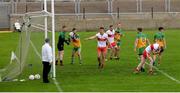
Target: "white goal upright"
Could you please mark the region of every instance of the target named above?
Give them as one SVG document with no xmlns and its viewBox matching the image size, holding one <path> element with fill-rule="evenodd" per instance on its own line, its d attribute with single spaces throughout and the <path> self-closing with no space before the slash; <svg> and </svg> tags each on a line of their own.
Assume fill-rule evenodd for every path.
<svg viewBox="0 0 180 93">
<path fill-rule="evenodd" d="M 44 36 L 45 38 L 49 38 L 48 36 L 48 32 L 51 32 L 52 34 L 52 38 L 50 38 L 52 42 L 53 56 L 53 61 L 52 70 L 53 74 L 52 72 L 52 77 L 55 78 L 56 76 L 56 70 L 55 66 L 56 68 L 55 63 L 55 13 L 54 4 L 54 0 L 51 0 L 51 12 L 48 12 L 47 9 L 47 0 L 44 0 L 44 10 L 39 12 L 37 11 L 38 12 L 33 12 L 25 13 L 32 18 L 35 17 L 43 17 L 44 15 L 44 34 L 45 32 Z M 51 30 L 52 31 L 48 30 L 48 25 L 49 27 L 48 22 L 48 17 L 51 17 Z M 32 26 L 37 27 L 39 26 L 32 25 Z M 38 25 L 40 24 L 35 24 Z M 39 13 L 41 14 L 38 14 Z"/>
</svg>

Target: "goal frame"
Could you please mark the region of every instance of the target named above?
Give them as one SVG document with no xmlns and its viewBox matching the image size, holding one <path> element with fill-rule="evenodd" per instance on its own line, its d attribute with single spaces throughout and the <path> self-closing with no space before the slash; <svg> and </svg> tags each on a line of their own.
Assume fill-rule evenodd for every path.
<svg viewBox="0 0 180 93">
<path fill-rule="evenodd" d="M 54 0 L 51 0 L 51 15 L 50 15 L 52 19 L 52 51 L 53 55 L 52 53 L 53 57 L 52 71 L 53 73 L 52 74 L 52 78 L 55 78 L 56 77 L 56 73 L 55 58 L 55 17 L 54 4 Z M 45 29 L 44 27 L 45 31 L 45 38 L 48 38 L 48 31 L 47 24 L 48 20 L 47 22 L 47 15 L 44 19 L 44 25 Z M 44 0 L 44 11 L 47 11 L 47 0 Z"/>
</svg>

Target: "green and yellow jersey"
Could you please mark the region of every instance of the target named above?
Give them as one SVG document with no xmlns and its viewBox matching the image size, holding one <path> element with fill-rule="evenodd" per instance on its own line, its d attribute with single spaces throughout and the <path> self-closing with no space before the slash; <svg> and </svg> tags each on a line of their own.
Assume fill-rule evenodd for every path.
<svg viewBox="0 0 180 93">
<path fill-rule="evenodd" d="M 164 42 L 165 36 L 162 32 L 157 32 L 154 36 L 154 41 L 160 45 L 160 47 L 164 47 L 165 45 L 165 40 Z"/>
<path fill-rule="evenodd" d="M 124 33 L 123 35 L 123 30 L 121 28 L 117 28 L 115 31 L 114 37 L 115 41 L 116 42 L 118 46 L 120 46 L 120 42 L 122 37 L 123 37 Z"/>
<path fill-rule="evenodd" d="M 137 41 L 138 54 L 141 55 L 143 54 L 143 52 L 147 45 L 147 35 L 141 32 L 139 32 L 136 37 Z"/>
<path fill-rule="evenodd" d="M 139 33 L 138 34 L 136 37 L 137 40 L 138 38 L 137 47 L 138 48 L 146 47 L 147 43 L 147 35 L 141 32 Z"/>
<path fill-rule="evenodd" d="M 80 36 L 76 33 L 72 32 L 71 31 L 69 35 L 72 43 L 72 45 L 76 48 L 80 48 L 81 46 Z"/>
</svg>

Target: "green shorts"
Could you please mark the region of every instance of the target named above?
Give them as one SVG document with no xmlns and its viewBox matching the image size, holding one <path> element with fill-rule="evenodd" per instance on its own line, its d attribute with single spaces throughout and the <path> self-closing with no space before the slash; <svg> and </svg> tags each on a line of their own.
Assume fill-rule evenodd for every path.
<svg viewBox="0 0 180 93">
<path fill-rule="evenodd" d="M 117 41 L 117 46 L 121 46 L 121 41 Z"/>
<path fill-rule="evenodd" d="M 81 47 L 75 47 L 74 46 L 73 51 L 78 52 L 82 51 L 81 50 Z"/>
<path fill-rule="evenodd" d="M 138 55 L 143 55 L 143 53 L 145 49 L 145 47 L 140 47 L 142 48 L 138 48 Z"/>
</svg>

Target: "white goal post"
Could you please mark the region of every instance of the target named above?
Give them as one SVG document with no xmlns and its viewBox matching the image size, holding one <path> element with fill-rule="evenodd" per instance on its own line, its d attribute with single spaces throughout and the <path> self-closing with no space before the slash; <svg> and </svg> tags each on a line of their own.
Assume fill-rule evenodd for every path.
<svg viewBox="0 0 180 93">
<path fill-rule="evenodd" d="M 53 72 L 52 75 L 53 79 L 54 78 L 56 77 L 56 73 L 55 58 L 55 19 L 54 4 L 54 0 L 51 0 L 51 12 L 48 12 L 47 9 L 47 0 L 44 0 L 44 10 L 41 11 L 31 12 L 26 13 L 25 16 L 30 16 L 31 18 L 36 17 L 40 17 L 44 16 L 44 28 L 42 28 L 42 27 L 41 25 L 37 24 L 34 25 L 32 24 L 31 23 L 32 27 L 40 28 L 38 29 L 44 29 L 44 38 L 48 38 L 48 31 L 49 33 L 48 26 L 48 17 L 51 17 L 51 22 L 52 20 L 51 25 L 52 29 L 51 27 L 52 37 L 51 39 L 52 43 L 52 49 L 53 55 L 52 53 L 53 57 L 52 72 Z M 38 25 L 41 26 L 41 27 L 36 26 Z"/>
<path fill-rule="evenodd" d="M 51 0 L 51 15 L 50 15 L 52 19 L 52 42 L 53 56 L 53 63 L 52 68 L 53 72 L 52 77 L 55 78 L 56 76 L 56 72 L 55 59 L 55 17 L 54 4 L 54 0 Z M 44 22 L 45 26 L 45 38 L 47 38 L 48 34 L 47 36 L 48 32 L 47 34 L 48 31 L 47 26 L 47 18 L 46 16 L 44 20 L 45 24 Z M 47 0 L 44 0 L 44 11 L 47 11 Z"/>
<path fill-rule="evenodd" d="M 52 18 L 52 42 L 53 56 L 53 76 L 51 77 L 55 78 L 56 76 L 56 72 L 55 59 L 55 17 L 54 4 L 54 0 L 51 0 L 51 8 L 52 16 L 51 14 Z M 47 32 L 47 28 L 45 32 L 46 34 Z M 45 17 L 45 19 L 46 19 L 46 18 Z M 45 25 L 45 27 L 46 27 L 46 26 Z"/>
</svg>

